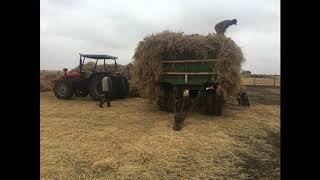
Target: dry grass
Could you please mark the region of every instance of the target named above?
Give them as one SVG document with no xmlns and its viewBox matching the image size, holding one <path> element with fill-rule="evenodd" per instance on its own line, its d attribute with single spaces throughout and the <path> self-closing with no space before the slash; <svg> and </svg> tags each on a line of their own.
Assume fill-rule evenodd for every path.
<svg viewBox="0 0 320 180">
<path fill-rule="evenodd" d="M 58 71 L 41 71 L 40 69 L 40 92 L 51 91 L 53 90 L 53 80 L 55 80 L 61 77 L 62 75 L 63 77 L 63 72 L 60 71 L 58 74 Z"/>
<path fill-rule="evenodd" d="M 212 117 L 193 113 L 185 122 L 185 127 L 179 132 L 172 131 L 173 114 L 157 111 L 157 106 L 144 99 L 134 98 L 114 101 L 111 108 L 99 109 L 95 103 L 88 98 L 75 98 L 69 101 L 57 100 L 51 92 L 40 93 L 41 99 L 40 103 L 41 133 L 41 179 L 211 179 L 279 179 L 279 144 L 280 110 L 279 105 L 262 105 L 258 101 L 249 108 L 240 107 L 229 101 L 224 117 Z"/>
</svg>

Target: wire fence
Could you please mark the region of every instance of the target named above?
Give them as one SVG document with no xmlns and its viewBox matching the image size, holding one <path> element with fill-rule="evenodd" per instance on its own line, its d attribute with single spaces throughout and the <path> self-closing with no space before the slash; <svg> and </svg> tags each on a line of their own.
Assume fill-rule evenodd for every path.
<svg viewBox="0 0 320 180">
<path fill-rule="evenodd" d="M 258 85 L 267 86 L 276 86 L 274 87 L 280 86 L 281 82 L 280 81 L 280 75 L 274 74 L 276 75 L 271 75 L 257 74 L 253 74 L 251 75 L 244 75 L 242 76 L 242 80 L 244 85 L 249 85 L 260 86 Z"/>
</svg>

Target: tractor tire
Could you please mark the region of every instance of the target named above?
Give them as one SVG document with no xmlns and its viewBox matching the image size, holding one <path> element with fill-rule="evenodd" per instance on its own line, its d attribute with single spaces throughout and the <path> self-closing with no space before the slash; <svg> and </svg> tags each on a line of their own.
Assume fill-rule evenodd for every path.
<svg viewBox="0 0 320 180">
<path fill-rule="evenodd" d="M 121 99 L 125 98 L 124 85 L 123 80 L 122 78 L 124 77 L 119 76 L 115 76 L 114 78 L 113 76 L 112 83 L 112 88 L 113 90 L 112 95 L 112 99 Z"/>
<path fill-rule="evenodd" d="M 122 98 L 126 98 L 128 95 L 129 90 L 128 83 L 128 82 L 125 77 L 122 76 L 121 79 L 121 84 L 122 94 Z"/>
<path fill-rule="evenodd" d="M 122 79 L 122 91 L 123 95 L 122 93 L 123 97 L 123 98 L 127 97 L 129 93 L 129 88 L 127 79 L 125 77 L 121 77 Z"/>
<path fill-rule="evenodd" d="M 103 92 L 102 91 L 102 80 L 103 76 L 98 76 L 94 77 L 91 81 L 89 85 L 89 92 L 90 96 L 93 100 L 97 101 L 101 100 L 104 96 Z"/>
<path fill-rule="evenodd" d="M 57 82 L 59 83 L 55 83 L 54 86 L 53 90 L 55 95 L 58 99 L 69 99 L 73 96 L 71 83 L 63 82 Z"/>
</svg>

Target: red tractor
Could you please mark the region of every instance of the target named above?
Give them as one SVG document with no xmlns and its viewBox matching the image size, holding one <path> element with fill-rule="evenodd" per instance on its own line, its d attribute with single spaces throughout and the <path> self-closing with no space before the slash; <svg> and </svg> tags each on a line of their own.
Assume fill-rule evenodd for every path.
<svg viewBox="0 0 320 180">
<path fill-rule="evenodd" d="M 112 99 L 118 99 L 125 98 L 128 94 L 129 90 L 129 86 L 127 78 L 123 76 L 118 73 L 116 73 L 117 65 L 116 61 L 117 57 L 112 56 L 108 55 L 100 55 L 80 54 L 79 67 L 79 72 L 68 72 L 68 69 L 66 68 L 63 69 L 64 73 L 63 77 L 59 79 L 54 81 L 54 92 L 55 96 L 59 99 L 69 99 L 73 96 L 82 97 L 86 97 L 89 93 L 93 100 L 100 100 L 104 96 L 102 92 L 102 78 L 106 76 L 110 76 L 112 81 Z M 90 71 L 84 71 L 83 69 L 85 58 L 95 59 L 96 61 L 94 68 Z M 106 64 L 106 60 L 114 60 L 114 72 L 107 71 Z M 104 71 L 100 72 L 96 71 L 97 64 L 99 60 L 103 60 L 104 64 Z"/>
</svg>

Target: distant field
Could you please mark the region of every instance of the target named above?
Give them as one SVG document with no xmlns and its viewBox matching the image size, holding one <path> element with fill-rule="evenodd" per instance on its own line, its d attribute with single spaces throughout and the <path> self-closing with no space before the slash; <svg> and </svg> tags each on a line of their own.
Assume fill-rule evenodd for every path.
<svg viewBox="0 0 320 180">
<path fill-rule="evenodd" d="M 272 86 L 280 86 L 280 76 L 275 77 L 271 75 L 264 77 L 258 77 L 256 78 L 248 76 L 244 76 L 243 75 L 242 80 L 244 84 L 245 85 L 255 85 Z"/>
</svg>

